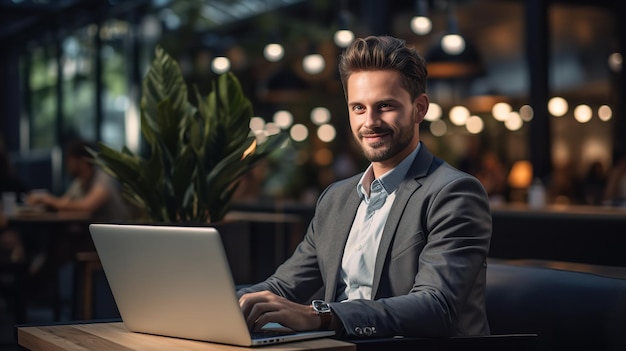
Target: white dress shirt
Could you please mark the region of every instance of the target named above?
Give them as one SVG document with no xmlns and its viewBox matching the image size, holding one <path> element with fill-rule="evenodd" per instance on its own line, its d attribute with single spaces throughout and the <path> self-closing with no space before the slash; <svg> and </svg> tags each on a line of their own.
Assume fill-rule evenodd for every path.
<svg viewBox="0 0 626 351">
<path fill-rule="evenodd" d="M 396 195 L 396 190 L 407 174 L 408 170 L 419 150 L 421 144 L 418 144 L 414 151 L 409 155 L 394 168 L 375 180 L 371 164 L 366 171 L 357 185 L 357 191 L 362 200 L 359 206 L 344 249 L 340 274 L 342 285 L 339 287 L 337 301 L 345 301 L 357 299 L 371 299 L 372 286 L 376 257 L 382 233 Z"/>
</svg>

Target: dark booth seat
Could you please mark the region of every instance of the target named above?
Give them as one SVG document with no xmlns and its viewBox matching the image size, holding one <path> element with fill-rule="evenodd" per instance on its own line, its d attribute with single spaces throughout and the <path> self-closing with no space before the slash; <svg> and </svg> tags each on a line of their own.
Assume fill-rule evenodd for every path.
<svg viewBox="0 0 626 351">
<path fill-rule="evenodd" d="M 538 350 L 626 350 L 626 280 L 612 269 L 607 271 L 611 276 L 603 275 L 603 267 L 591 265 L 571 265 L 549 261 L 511 261 L 490 259 L 487 271 L 487 313 L 492 334 L 529 333 L 538 333 Z"/>
</svg>

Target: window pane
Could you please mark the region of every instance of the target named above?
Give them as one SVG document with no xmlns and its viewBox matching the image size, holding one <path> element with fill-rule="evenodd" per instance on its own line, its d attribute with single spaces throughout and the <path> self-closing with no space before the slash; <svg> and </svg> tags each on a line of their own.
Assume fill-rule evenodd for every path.
<svg viewBox="0 0 626 351">
<path fill-rule="evenodd" d="M 130 36 L 128 22 L 117 20 L 109 20 L 102 27 L 100 33 L 102 41 L 102 48 L 101 55 L 103 66 L 102 72 L 103 90 L 103 119 L 101 127 L 102 141 L 111 147 L 120 148 L 125 145 L 126 135 L 125 123 L 126 119 L 126 113 L 129 109 L 129 104 L 131 99 L 129 95 L 130 59 L 128 52 Z"/>
<path fill-rule="evenodd" d="M 57 107 L 56 85 L 57 79 L 57 68 L 56 51 L 53 45 L 35 48 L 31 53 L 31 63 L 29 79 L 30 90 L 31 134 L 31 147 L 34 149 L 47 149 L 52 148 L 55 144 L 55 119 Z"/>
<path fill-rule="evenodd" d="M 94 140 L 96 135 L 96 103 L 94 58 L 95 54 L 94 25 L 76 31 L 74 35 L 65 38 L 62 44 L 63 51 L 62 55 L 63 75 L 63 132 L 66 138 L 78 136 L 88 140 Z"/>
</svg>

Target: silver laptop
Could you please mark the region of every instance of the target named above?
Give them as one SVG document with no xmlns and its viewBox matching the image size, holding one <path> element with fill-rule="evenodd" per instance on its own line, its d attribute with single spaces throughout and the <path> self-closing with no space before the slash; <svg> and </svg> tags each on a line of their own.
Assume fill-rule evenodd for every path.
<svg viewBox="0 0 626 351">
<path fill-rule="evenodd" d="M 123 322 L 130 331 L 244 346 L 255 346 L 324 337 L 335 335 L 333 331 L 294 332 L 286 328 L 267 328 L 261 333 L 250 333 L 239 305 L 232 276 L 218 231 L 212 227 L 148 226 L 141 225 L 90 224 L 90 232 Z"/>
</svg>

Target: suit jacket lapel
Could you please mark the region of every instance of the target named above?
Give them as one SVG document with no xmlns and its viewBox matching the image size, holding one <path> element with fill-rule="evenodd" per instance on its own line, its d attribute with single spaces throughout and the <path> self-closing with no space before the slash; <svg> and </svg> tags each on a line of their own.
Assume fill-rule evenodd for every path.
<svg viewBox="0 0 626 351">
<path fill-rule="evenodd" d="M 405 211 L 409 199 L 418 189 L 421 185 L 417 179 L 426 176 L 433 161 L 434 157 L 426 148 L 423 143 L 420 150 L 416 156 L 414 161 L 409 169 L 405 178 L 396 191 L 396 196 L 388 217 L 384 227 L 376 258 L 372 289 L 372 299 L 376 299 L 381 277 L 386 260 L 400 221 Z"/>
</svg>

